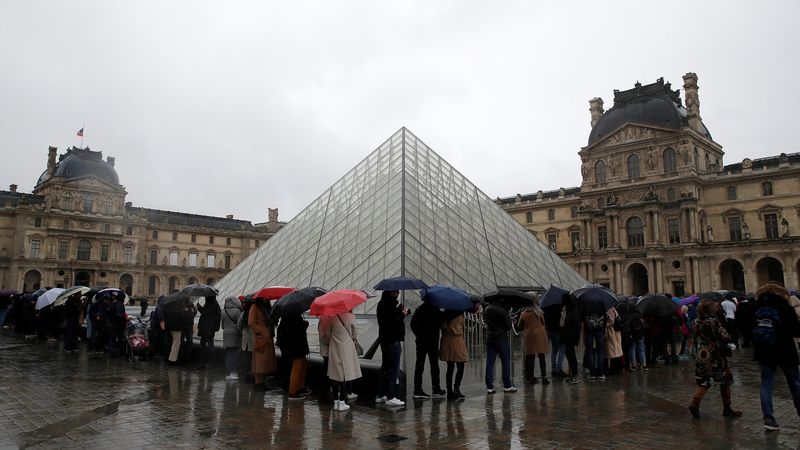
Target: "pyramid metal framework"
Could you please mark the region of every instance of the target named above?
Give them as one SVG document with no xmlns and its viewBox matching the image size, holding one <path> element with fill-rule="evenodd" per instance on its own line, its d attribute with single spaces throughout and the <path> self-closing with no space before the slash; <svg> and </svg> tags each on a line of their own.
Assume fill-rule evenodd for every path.
<svg viewBox="0 0 800 450">
<path fill-rule="evenodd" d="M 221 297 L 251 293 L 262 287 L 276 285 L 301 287 L 318 286 L 328 289 L 352 288 L 370 290 L 382 278 L 404 275 L 418 278 L 430 284 L 438 283 L 451 284 L 472 293 L 482 294 L 501 287 L 548 287 L 552 284 L 573 290 L 588 282 L 442 158 L 405 128 L 401 128 L 307 207 L 276 234 L 217 283 Z"/>
</svg>

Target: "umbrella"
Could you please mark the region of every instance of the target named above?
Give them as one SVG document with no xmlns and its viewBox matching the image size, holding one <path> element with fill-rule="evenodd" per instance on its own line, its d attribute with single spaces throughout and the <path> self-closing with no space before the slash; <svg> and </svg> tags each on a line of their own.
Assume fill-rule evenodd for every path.
<svg viewBox="0 0 800 450">
<path fill-rule="evenodd" d="M 0 290 L 0 297 L 9 297 L 17 294 L 17 291 L 13 290 Z"/>
<path fill-rule="evenodd" d="M 527 293 L 509 289 L 499 289 L 499 290 L 488 293 L 484 295 L 484 298 L 487 303 L 501 303 L 512 308 L 522 308 L 533 305 L 533 300 Z"/>
<path fill-rule="evenodd" d="M 410 277 L 395 277 L 384 279 L 374 286 L 374 289 L 383 291 L 406 290 L 412 290 L 428 288 L 428 285 L 422 281 L 418 279 Z"/>
<path fill-rule="evenodd" d="M 481 305 L 485 305 L 485 300 L 482 296 L 475 294 L 469 294 L 470 299 L 474 305 L 480 304 Z"/>
<path fill-rule="evenodd" d="M 695 303 L 701 298 L 697 295 L 691 295 L 680 300 L 680 305 L 683 306 Z"/>
<path fill-rule="evenodd" d="M 36 302 L 35 309 L 39 310 L 52 304 L 57 298 L 66 289 L 58 288 L 52 288 L 39 296 Z"/>
<path fill-rule="evenodd" d="M 722 302 L 724 299 L 724 294 L 717 291 L 708 291 L 710 292 L 706 292 L 699 294 L 699 299 L 710 299 Z"/>
<path fill-rule="evenodd" d="M 450 286 L 440 285 L 438 284 L 433 286 L 426 288 L 421 291 L 422 300 L 439 309 L 458 311 L 464 311 L 472 309 L 474 305 L 469 295 L 463 290 Z"/>
<path fill-rule="evenodd" d="M 318 287 L 306 287 L 289 293 L 281 297 L 273 306 L 273 317 L 277 318 L 283 316 L 301 314 L 308 310 L 315 299 L 325 294 L 327 291 Z"/>
<path fill-rule="evenodd" d="M 310 314 L 316 316 L 334 316 L 338 314 L 348 312 L 358 305 L 366 302 L 368 295 L 364 290 L 336 290 L 324 294 L 314 299 L 310 309 Z"/>
<path fill-rule="evenodd" d="M 639 302 L 637 306 L 639 310 L 643 315 L 651 317 L 662 317 L 674 314 L 676 306 L 669 297 L 657 294 L 651 294 L 643 297 Z"/>
<path fill-rule="evenodd" d="M 617 304 L 617 299 L 616 294 L 608 288 L 601 285 L 594 284 L 585 286 L 572 292 L 572 294 L 578 301 L 579 305 L 590 313 L 604 313 L 610 308 Z"/>
<path fill-rule="evenodd" d="M 163 298 L 161 304 L 166 305 L 174 303 L 181 303 L 182 301 L 186 301 L 190 300 L 190 296 L 185 293 L 181 291 L 177 291 L 179 292 L 174 292 L 168 295 Z"/>
<path fill-rule="evenodd" d="M 278 299 L 287 294 L 296 290 L 296 289 L 291 287 L 275 286 L 270 287 L 266 287 L 261 289 L 255 293 L 250 297 L 253 300 L 258 299 L 273 300 Z"/>
<path fill-rule="evenodd" d="M 67 299 L 72 296 L 78 293 L 82 295 L 89 291 L 90 288 L 83 286 L 76 286 L 71 288 L 67 289 L 57 297 L 55 301 L 53 302 L 53 306 L 60 306 L 65 304 Z"/>
<path fill-rule="evenodd" d="M 546 290 L 540 299 L 540 305 L 542 308 L 553 305 L 562 305 L 564 296 L 570 293 L 568 290 L 556 286 L 552 286 Z"/>
<path fill-rule="evenodd" d="M 123 291 L 119 289 L 113 288 L 107 288 L 100 291 L 95 295 L 95 299 L 99 301 L 108 299 L 113 301 L 121 297 L 123 300 L 123 302 L 127 301 L 127 294 Z"/>
<path fill-rule="evenodd" d="M 204 284 L 193 284 L 187 286 L 180 291 L 189 297 L 203 297 L 216 296 L 219 292 L 214 288 Z"/>
<path fill-rule="evenodd" d="M 734 299 L 741 299 L 747 296 L 746 295 L 745 293 L 741 291 L 729 291 L 725 293 L 724 298 L 727 299 L 733 300 Z"/>
</svg>

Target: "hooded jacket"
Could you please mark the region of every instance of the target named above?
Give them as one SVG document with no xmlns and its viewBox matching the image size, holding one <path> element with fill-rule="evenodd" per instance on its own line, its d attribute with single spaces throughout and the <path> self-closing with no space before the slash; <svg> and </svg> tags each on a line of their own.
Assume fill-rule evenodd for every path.
<svg viewBox="0 0 800 450">
<path fill-rule="evenodd" d="M 753 359 L 764 365 L 797 366 L 800 362 L 793 338 L 800 337 L 800 324 L 794 310 L 790 304 L 788 292 L 781 286 L 774 284 L 766 284 L 760 288 L 756 294 L 756 315 L 760 307 L 771 307 L 778 311 L 781 323 L 775 334 L 775 346 L 755 346 Z"/>
<path fill-rule="evenodd" d="M 242 338 L 242 334 L 237 325 L 242 314 L 242 306 L 240 300 L 235 297 L 231 296 L 225 299 L 224 309 L 221 314 L 221 323 L 223 330 L 223 346 L 226 348 L 237 348 L 241 346 Z"/>
</svg>

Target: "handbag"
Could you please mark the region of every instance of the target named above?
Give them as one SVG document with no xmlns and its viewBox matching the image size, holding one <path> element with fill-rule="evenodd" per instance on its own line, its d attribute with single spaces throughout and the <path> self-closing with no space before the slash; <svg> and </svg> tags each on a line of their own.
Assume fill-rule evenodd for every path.
<svg viewBox="0 0 800 450">
<path fill-rule="evenodd" d="M 364 355 L 364 350 L 360 343 L 358 342 L 357 338 L 353 337 L 349 330 L 348 331 L 347 327 L 339 316 L 337 314 L 337 318 L 343 326 L 347 332 L 354 344 L 356 350 L 357 356 L 359 356 L 360 357 Z"/>
</svg>

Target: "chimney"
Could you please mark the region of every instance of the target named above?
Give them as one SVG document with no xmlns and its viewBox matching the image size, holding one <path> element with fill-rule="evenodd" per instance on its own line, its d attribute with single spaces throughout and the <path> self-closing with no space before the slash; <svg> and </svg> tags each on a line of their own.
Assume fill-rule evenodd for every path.
<svg viewBox="0 0 800 450">
<path fill-rule="evenodd" d="M 107 158 L 107 162 L 113 169 L 115 165 L 115 157 L 108 156 Z"/>
<path fill-rule="evenodd" d="M 47 167 L 47 171 L 48 177 L 52 175 L 55 169 L 56 161 L 57 147 L 49 146 L 48 153 Z"/>
<path fill-rule="evenodd" d="M 697 83 L 698 79 L 697 74 L 690 72 L 683 76 L 684 83 L 685 107 L 686 105 L 688 124 L 697 131 L 702 131 L 702 125 L 700 113 L 700 108 L 698 92 L 699 87 Z"/>
<path fill-rule="evenodd" d="M 590 106 L 589 110 L 591 114 L 591 125 L 592 129 L 599 120 L 602 116 L 604 112 L 603 105 L 603 101 L 600 97 L 595 97 L 589 101 Z"/>
<path fill-rule="evenodd" d="M 17 189 L 18 185 L 16 184 L 10 184 L 9 189 L 10 192 L 15 193 L 17 192 Z"/>
<path fill-rule="evenodd" d="M 234 217 L 234 215 L 233 214 L 229 214 L 225 216 L 227 220 L 228 219 L 233 219 Z"/>
</svg>

